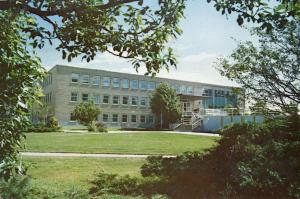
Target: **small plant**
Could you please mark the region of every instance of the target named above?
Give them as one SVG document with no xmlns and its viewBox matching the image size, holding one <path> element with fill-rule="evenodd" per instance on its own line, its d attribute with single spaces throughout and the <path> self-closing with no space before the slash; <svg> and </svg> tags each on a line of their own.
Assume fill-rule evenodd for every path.
<svg viewBox="0 0 300 199">
<path fill-rule="evenodd" d="M 88 131 L 92 132 L 96 132 L 97 130 L 96 122 L 94 121 L 93 121 L 87 125 L 87 127 Z"/>
<path fill-rule="evenodd" d="M 98 122 L 96 123 L 97 131 L 100 132 L 108 132 L 107 127 L 105 126 L 106 125 L 100 122 Z"/>
<path fill-rule="evenodd" d="M 0 180 L 0 198 L 7 199 L 17 199 L 26 198 L 30 190 L 29 178 L 25 176 L 17 175 L 12 175 L 11 178 L 6 181 L 7 180 L 1 179 Z"/>
<path fill-rule="evenodd" d="M 58 121 L 55 116 L 50 116 L 48 119 L 47 123 L 47 127 L 52 128 L 58 128 Z"/>
</svg>

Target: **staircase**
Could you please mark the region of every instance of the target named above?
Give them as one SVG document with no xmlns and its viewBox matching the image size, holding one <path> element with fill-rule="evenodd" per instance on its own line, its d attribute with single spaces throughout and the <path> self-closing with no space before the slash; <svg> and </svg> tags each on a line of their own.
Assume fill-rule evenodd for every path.
<svg viewBox="0 0 300 199">
<path fill-rule="evenodd" d="M 191 112 L 187 112 L 183 114 L 181 119 L 181 123 L 176 126 L 177 127 L 173 129 L 176 131 L 193 131 L 200 127 L 202 123 L 202 117 L 198 114 Z"/>
</svg>

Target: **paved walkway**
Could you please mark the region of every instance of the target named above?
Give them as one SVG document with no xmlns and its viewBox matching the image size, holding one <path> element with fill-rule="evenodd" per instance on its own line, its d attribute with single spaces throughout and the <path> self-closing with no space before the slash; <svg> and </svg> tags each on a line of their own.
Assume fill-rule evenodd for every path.
<svg viewBox="0 0 300 199">
<path fill-rule="evenodd" d="M 145 155 L 139 154 L 141 155 L 133 154 L 91 154 L 73 153 L 61 153 L 37 152 L 20 152 L 21 156 L 40 157 L 81 157 L 100 158 L 145 158 L 149 156 L 151 155 Z M 171 157 L 177 157 L 174 155 L 164 155 L 162 156 L 166 158 Z"/>
</svg>

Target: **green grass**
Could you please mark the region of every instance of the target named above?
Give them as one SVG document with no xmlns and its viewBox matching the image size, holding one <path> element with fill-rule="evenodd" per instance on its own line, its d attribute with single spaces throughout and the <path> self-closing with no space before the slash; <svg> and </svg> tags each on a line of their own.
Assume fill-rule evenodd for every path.
<svg viewBox="0 0 300 199">
<path fill-rule="evenodd" d="M 106 173 L 113 173 L 123 175 L 140 176 L 139 170 L 142 164 L 145 163 L 145 159 L 141 158 L 62 158 L 28 157 L 23 157 L 24 162 L 28 165 L 28 175 L 32 178 L 33 184 L 39 187 L 46 189 L 50 189 L 53 191 L 62 191 L 71 188 L 72 186 L 85 188 L 85 189 L 89 187 L 89 180 L 93 179 L 96 173 L 102 171 Z"/>
<path fill-rule="evenodd" d="M 27 151 L 38 152 L 68 152 L 91 153 L 108 153 L 131 154 L 152 154 L 156 155 L 161 154 L 179 154 L 186 151 L 194 151 L 196 150 L 201 151 L 210 148 L 216 144 L 217 137 L 201 136 L 190 135 L 174 134 L 159 132 L 143 132 L 141 133 L 106 133 L 102 134 L 76 133 L 30 133 L 26 134 L 26 139 L 24 143 Z"/>
</svg>

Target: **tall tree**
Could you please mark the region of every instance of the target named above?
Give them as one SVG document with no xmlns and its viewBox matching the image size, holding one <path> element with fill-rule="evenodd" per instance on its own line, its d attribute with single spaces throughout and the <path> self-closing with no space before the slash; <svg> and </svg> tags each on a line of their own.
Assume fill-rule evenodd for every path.
<svg viewBox="0 0 300 199">
<path fill-rule="evenodd" d="M 26 105 L 29 100 L 37 96 L 36 82 L 42 77 L 44 73 L 39 60 L 34 53 L 34 49 L 43 48 L 46 42 L 57 44 L 56 49 L 62 53 L 62 57 L 69 61 L 78 56 L 89 62 L 95 57 L 97 52 L 106 52 L 130 60 L 136 69 L 143 66 L 147 68 L 147 74 L 154 74 L 164 67 L 176 66 L 176 61 L 172 49 L 167 47 L 167 43 L 181 34 L 181 31 L 178 24 L 183 15 L 186 0 L 160 0 L 146 4 L 141 0 L 22 0 L 5 0 L 0 2 L 0 24 L 2 28 L 0 34 L 0 144 L 0 177 L 8 178 L 17 164 L 17 149 L 21 144 L 21 140 L 24 136 L 22 130 L 28 123 L 28 109 Z"/>
<path fill-rule="evenodd" d="M 290 104 L 300 104 L 300 39 L 297 35 L 297 21 L 292 21 L 287 24 L 286 28 L 282 29 L 283 28 L 274 25 L 274 29 L 270 33 L 266 33 L 260 29 L 255 29 L 254 32 L 259 38 L 259 46 L 255 46 L 252 42 L 248 42 L 240 43 L 235 51 L 227 58 L 222 58 L 218 64 L 221 74 L 232 80 L 237 82 L 245 88 L 248 98 L 253 102 L 264 102 L 271 109 L 284 110 L 284 112 L 289 112 Z"/>
<path fill-rule="evenodd" d="M 180 118 L 181 114 L 181 105 L 179 96 L 177 95 L 175 90 L 170 87 L 166 84 L 160 84 L 158 88 L 156 88 L 156 89 L 151 97 L 150 103 L 152 111 L 156 116 L 159 120 L 163 127 L 168 128 L 168 124 L 175 122 Z"/>
</svg>

